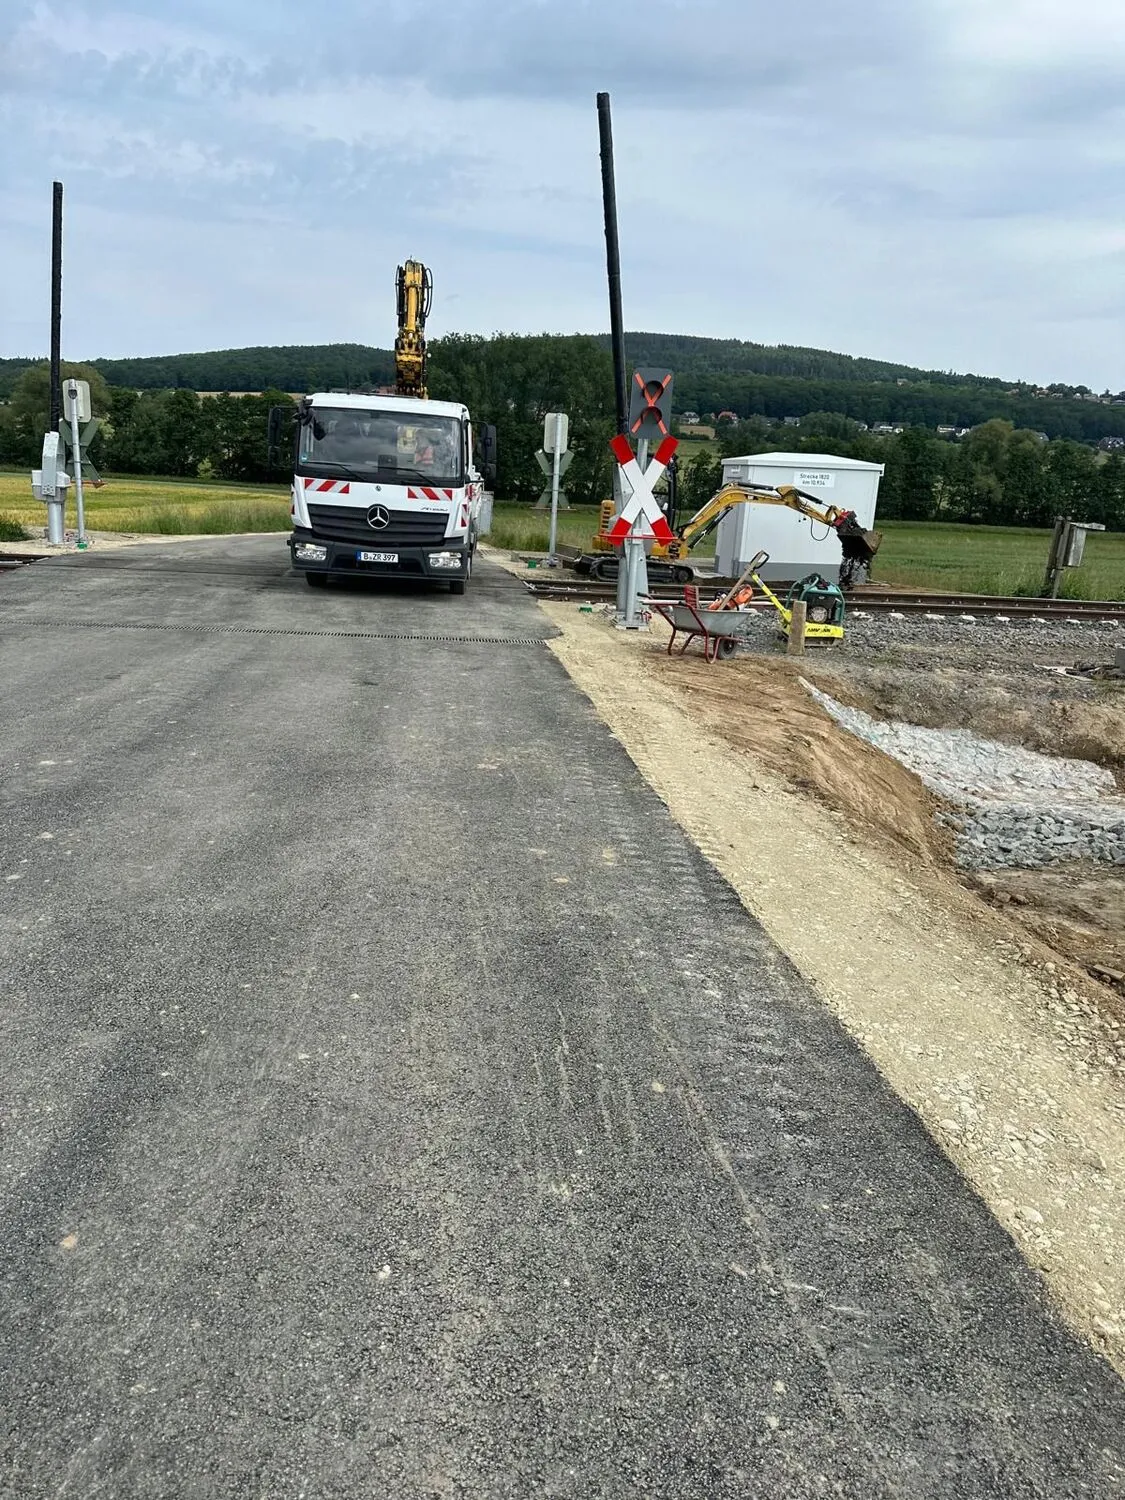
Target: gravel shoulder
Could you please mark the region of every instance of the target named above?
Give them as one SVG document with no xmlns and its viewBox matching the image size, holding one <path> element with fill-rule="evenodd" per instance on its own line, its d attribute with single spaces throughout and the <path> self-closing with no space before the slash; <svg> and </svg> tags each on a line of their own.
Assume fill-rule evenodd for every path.
<svg viewBox="0 0 1125 1500">
<path fill-rule="evenodd" d="M 561 635 L 550 645 L 676 818 L 856 1038 L 1015 1239 L 1068 1318 L 1125 1374 L 1125 1040 L 1124 1017 L 1111 992 L 1092 983 L 1001 909 L 986 905 L 952 873 L 930 795 L 916 777 L 842 731 L 802 688 L 790 662 L 754 657 L 714 666 L 663 655 L 664 631 L 629 636 L 566 605 L 544 605 Z"/>
<path fill-rule="evenodd" d="M 29 550 L 45 556 L 92 555 L 141 546 L 170 547 L 183 542 L 216 541 L 214 533 L 167 535 L 111 532 L 90 530 L 85 534 L 89 547 L 78 548 L 76 533 L 68 531 L 66 540 L 59 545 L 47 542 L 45 528 L 31 526 L 28 539 L 20 541 L 0 541 L 0 555 L 26 554 Z M 230 533 L 230 540 L 259 537 L 264 533 Z"/>
</svg>

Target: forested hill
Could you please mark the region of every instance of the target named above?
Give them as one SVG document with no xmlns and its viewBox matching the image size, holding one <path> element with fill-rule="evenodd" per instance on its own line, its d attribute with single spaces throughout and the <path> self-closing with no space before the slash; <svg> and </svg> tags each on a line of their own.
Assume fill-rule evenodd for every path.
<svg viewBox="0 0 1125 1500">
<path fill-rule="evenodd" d="M 386 384 L 393 379 L 392 351 L 353 343 L 317 346 L 265 346 L 151 357 L 90 360 L 110 384 L 142 390 L 173 389 L 252 391 L 273 388 L 292 392 Z M 946 385 L 999 388 L 1006 383 L 990 377 L 924 371 L 913 367 L 810 348 L 648 332 L 626 333 L 626 353 L 631 364 L 669 367 L 679 375 L 714 377 L 756 375 L 813 380 L 868 382 L 902 380 Z M 0 360 L 0 397 L 4 397 L 31 359 Z M 611 337 L 597 334 L 594 341 L 608 350 Z"/>
<path fill-rule="evenodd" d="M 675 410 L 765 417 L 779 421 L 828 412 L 869 424 L 969 428 L 996 417 L 1055 438 L 1097 443 L 1104 438 L 1125 436 L 1125 399 L 1096 396 L 1084 387 L 1011 385 L 994 378 L 925 371 L 908 366 L 815 349 L 632 331 L 625 336 L 629 363 L 668 368 L 676 372 Z M 320 389 L 372 389 L 393 382 L 393 356 L 389 350 L 354 344 L 263 347 L 91 362 L 111 387 L 139 391 L 251 392 L 277 390 L 294 394 Z M 605 416 L 612 410 L 608 335 L 452 336 L 431 340 L 431 390 L 481 405 L 482 392 L 464 381 L 466 358 L 489 371 L 489 392 L 520 400 L 533 384 L 539 407 L 571 401 L 576 387 L 604 381 Z M 8 397 L 31 360 L 0 360 L 0 402 Z"/>
<path fill-rule="evenodd" d="M 739 340 L 644 332 L 626 333 L 626 356 L 632 364 L 672 369 L 678 375 L 751 374 L 817 380 L 865 382 L 899 380 L 947 385 L 1002 388 L 1013 385 L 998 378 L 948 372 L 926 371 L 915 367 L 812 348 L 783 345 L 774 346 Z M 594 336 L 605 349 L 611 347 L 610 335 Z"/>
<path fill-rule="evenodd" d="M 294 393 L 385 384 L 393 379 L 393 352 L 354 344 L 258 347 L 169 356 L 114 360 L 92 360 L 110 385 L 130 387 L 140 390 L 185 388 L 200 391 L 254 391 L 277 389 Z"/>
<path fill-rule="evenodd" d="M 85 361 L 100 371 L 109 385 L 137 390 L 254 391 L 273 389 L 296 393 L 324 389 L 359 388 L 386 384 L 393 380 L 393 352 L 354 344 L 317 346 L 268 346 L 160 356 Z M 37 361 L 30 359 L 0 359 L 0 399 L 6 398 L 22 372 Z"/>
</svg>

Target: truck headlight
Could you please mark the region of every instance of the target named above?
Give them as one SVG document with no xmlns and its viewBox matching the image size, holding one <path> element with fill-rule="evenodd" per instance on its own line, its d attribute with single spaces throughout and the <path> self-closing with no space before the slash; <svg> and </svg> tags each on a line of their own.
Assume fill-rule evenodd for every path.
<svg viewBox="0 0 1125 1500">
<path fill-rule="evenodd" d="M 460 569 L 462 565 L 462 554 L 458 552 L 443 551 L 428 554 L 428 562 L 430 567 L 434 569 Z"/>
<path fill-rule="evenodd" d="M 327 546 L 309 543 L 298 543 L 295 549 L 295 557 L 299 560 L 310 562 L 323 562 L 327 560 L 328 551 Z"/>
</svg>

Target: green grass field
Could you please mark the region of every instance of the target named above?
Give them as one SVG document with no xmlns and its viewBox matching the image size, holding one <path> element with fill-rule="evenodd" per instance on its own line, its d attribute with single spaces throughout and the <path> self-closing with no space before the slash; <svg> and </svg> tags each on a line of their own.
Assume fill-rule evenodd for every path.
<svg viewBox="0 0 1125 1500">
<path fill-rule="evenodd" d="M 1038 596 L 1042 589 L 1051 536 L 1047 530 L 890 521 L 877 523 L 885 538 L 875 564 L 875 580 L 890 585 L 992 594 Z M 1082 568 L 1064 573 L 1062 597 L 1108 600 L 1125 599 L 1125 534 L 1121 533 L 1089 534 Z"/>
<path fill-rule="evenodd" d="M 891 585 L 998 594 L 1037 594 L 1041 588 L 1050 535 L 1048 531 L 890 521 L 879 523 L 885 539 L 876 563 L 875 580 Z M 169 535 L 288 531 L 288 491 L 284 488 L 231 483 L 122 477 L 111 480 L 101 489 L 86 491 L 86 519 L 89 530 Z M 1125 533 L 1089 536 L 1084 567 L 1065 576 L 1063 594 L 1069 598 L 1125 599 Z M 490 542 L 495 546 L 516 551 L 541 552 L 547 549 L 549 514 L 518 505 L 496 505 Z M 0 539 L 20 526 L 44 526 L 46 507 L 32 496 L 27 473 L 0 473 Z M 559 542 L 584 547 L 597 527 L 597 508 L 583 507 L 559 513 Z M 67 526 L 75 526 L 73 497 L 67 507 Z"/>
<path fill-rule="evenodd" d="M 87 530 L 95 531 L 174 535 L 227 533 L 289 530 L 289 493 L 287 487 L 138 477 L 115 477 L 99 489 L 85 488 L 84 503 Z M 0 529 L 5 518 L 28 527 L 46 525 L 46 506 L 31 494 L 29 475 L 25 473 L 0 473 Z M 72 485 L 67 504 L 67 526 L 73 528 L 78 523 Z"/>
</svg>

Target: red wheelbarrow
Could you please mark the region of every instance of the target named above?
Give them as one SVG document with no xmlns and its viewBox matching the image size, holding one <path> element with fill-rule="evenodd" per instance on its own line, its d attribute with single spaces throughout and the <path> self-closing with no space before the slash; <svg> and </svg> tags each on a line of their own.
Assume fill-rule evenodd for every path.
<svg viewBox="0 0 1125 1500">
<path fill-rule="evenodd" d="M 736 651 L 748 623 L 746 615 L 737 611 L 710 611 L 699 603 L 695 586 L 685 588 L 685 597 L 681 602 L 646 598 L 645 604 L 664 619 L 670 625 L 672 633 L 668 643 L 667 652 L 671 656 L 678 634 L 684 637 L 678 653 L 682 655 L 695 637 L 702 640 L 705 659 L 709 661 L 732 656 Z"/>
<path fill-rule="evenodd" d="M 705 659 L 711 663 L 718 658 L 727 659 L 736 652 L 749 621 L 749 615 L 734 606 L 734 601 L 740 594 L 748 578 L 768 560 L 768 554 L 759 551 L 736 583 L 722 599 L 708 607 L 700 604 L 697 585 L 685 586 L 682 601 L 673 601 L 645 598 L 645 605 L 661 615 L 672 630 L 666 651 L 671 656 L 678 635 L 685 635 L 678 653 L 682 655 L 695 637 L 702 639 Z"/>
</svg>

